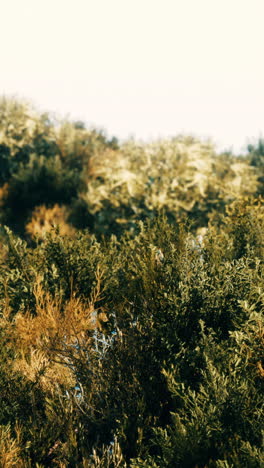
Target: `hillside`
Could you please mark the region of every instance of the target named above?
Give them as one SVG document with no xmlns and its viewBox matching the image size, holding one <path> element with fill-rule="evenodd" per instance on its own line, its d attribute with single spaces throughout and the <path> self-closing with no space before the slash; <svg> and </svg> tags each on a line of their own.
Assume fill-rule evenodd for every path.
<svg viewBox="0 0 264 468">
<path fill-rule="evenodd" d="M 122 144 L 97 129 L 89 129 L 81 122 L 62 121 L 51 115 L 37 113 L 28 103 L 3 98 L 0 102 L 0 330 L 0 466 L 35 467 L 227 468 L 240 467 L 259 468 L 263 467 L 264 297 L 264 145 L 262 141 L 250 146 L 246 155 L 218 154 L 212 144 L 181 136 L 151 143 L 128 141 Z"/>
</svg>

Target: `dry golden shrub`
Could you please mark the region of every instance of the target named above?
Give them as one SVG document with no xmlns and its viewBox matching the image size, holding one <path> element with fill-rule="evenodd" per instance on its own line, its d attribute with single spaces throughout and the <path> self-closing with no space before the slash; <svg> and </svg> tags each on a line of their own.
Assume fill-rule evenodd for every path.
<svg viewBox="0 0 264 468">
<path fill-rule="evenodd" d="M 59 226 L 59 231 L 62 236 L 74 237 L 76 231 L 74 227 L 67 223 L 67 219 L 69 214 L 66 207 L 55 204 L 52 208 L 48 208 L 44 205 L 39 206 L 35 208 L 33 212 L 31 221 L 26 225 L 26 230 L 27 234 L 29 234 L 31 238 L 37 237 L 41 239 L 45 238 L 46 234 L 52 232 L 55 226 Z"/>
<path fill-rule="evenodd" d="M 0 426 L 0 466 L 3 468 L 9 468 L 14 467 L 21 468 L 25 466 L 20 456 L 21 451 L 20 447 L 21 431 L 17 425 L 15 429 L 16 431 L 16 438 L 13 438 L 11 434 L 11 429 L 9 425 L 5 426 Z"/>
<path fill-rule="evenodd" d="M 5 199 L 7 198 L 8 192 L 8 183 L 6 183 L 0 187 L 0 207 L 2 208 L 5 203 Z"/>
<path fill-rule="evenodd" d="M 32 382 L 38 382 L 43 391 L 47 391 L 52 392 L 56 386 L 60 386 L 63 385 L 69 387 L 73 387 L 75 384 L 75 380 L 71 369 L 64 364 L 56 363 L 47 358 L 46 354 L 42 351 L 31 348 L 27 354 L 21 353 L 20 357 L 15 360 L 13 370 L 20 373 L 25 377 Z"/>
<path fill-rule="evenodd" d="M 30 380 L 39 382 L 43 389 L 50 390 L 61 384 L 73 386 L 74 382 L 73 368 L 75 362 L 83 357 L 92 346 L 92 331 L 101 327 L 101 323 L 108 320 L 105 312 L 100 309 L 95 309 L 95 302 L 99 300 L 100 292 L 101 273 L 98 268 L 97 275 L 97 283 L 90 300 L 86 303 L 73 295 L 67 302 L 63 304 L 61 298 L 54 298 L 42 289 L 41 278 L 37 279 L 35 286 L 36 312 L 34 316 L 29 312 L 17 314 L 14 320 L 12 333 L 15 345 L 20 351 L 15 359 L 14 370 L 20 372 Z"/>
<path fill-rule="evenodd" d="M 83 460 L 83 464 L 84 468 L 88 467 L 95 468 L 110 468 L 114 466 L 116 468 L 126 468 L 127 466 L 126 462 L 125 462 L 121 447 L 117 440 L 115 436 L 114 440 L 110 446 L 104 446 L 100 456 L 94 448 L 89 462 L 87 459 Z"/>
</svg>

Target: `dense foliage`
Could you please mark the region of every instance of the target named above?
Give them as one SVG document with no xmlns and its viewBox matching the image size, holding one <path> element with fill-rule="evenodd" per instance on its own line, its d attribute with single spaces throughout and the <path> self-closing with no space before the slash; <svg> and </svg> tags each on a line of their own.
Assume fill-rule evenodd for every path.
<svg viewBox="0 0 264 468">
<path fill-rule="evenodd" d="M 247 155 L 216 154 L 211 144 L 181 137 L 149 144 L 130 142 L 121 144 L 96 130 L 87 130 L 82 123 L 59 122 L 46 115 L 39 116 L 26 104 L 4 99 L 0 102 L 0 200 L 2 224 L 0 254 L 0 465 L 4 467 L 58 467 L 205 468 L 262 467 L 264 463 L 263 446 L 264 317 L 264 265 L 263 142 L 249 146 Z"/>
</svg>

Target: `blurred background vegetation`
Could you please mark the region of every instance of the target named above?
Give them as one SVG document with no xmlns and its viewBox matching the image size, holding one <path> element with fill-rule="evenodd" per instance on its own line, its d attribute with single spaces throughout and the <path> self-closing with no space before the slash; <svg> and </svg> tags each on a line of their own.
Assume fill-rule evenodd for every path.
<svg viewBox="0 0 264 468">
<path fill-rule="evenodd" d="M 248 146 L 247 155 L 217 154 L 211 143 L 203 143 L 191 137 L 178 137 L 146 144 L 130 141 L 120 144 L 116 138 L 108 139 L 104 133 L 95 129 L 87 129 L 82 122 L 59 121 L 46 114 L 40 115 L 27 103 L 13 99 L 2 98 L 0 102 L 0 185 L 1 223 L 7 225 L 24 238 L 34 237 L 33 225 L 42 224 L 47 210 L 47 218 L 51 221 L 51 210 L 60 210 L 65 222 L 78 229 L 86 228 L 97 235 L 119 235 L 126 231 L 134 232 L 137 221 L 152 218 L 162 211 L 173 222 L 184 219 L 192 220 L 192 229 L 207 227 L 209 221 L 215 213 L 223 213 L 227 205 L 242 196 L 253 196 L 264 195 L 264 144 L 262 140 Z"/>
<path fill-rule="evenodd" d="M 38 114 L 29 103 L 3 98 L 0 102 L 0 215 L 1 227 L 0 266 L 0 465 L 6 467 L 159 467 L 163 468 L 212 467 L 263 467 L 264 291 L 264 141 L 249 144 L 247 154 L 216 153 L 212 144 L 181 136 L 151 143 L 131 141 L 121 143 L 96 129 L 89 129 L 81 122 L 60 121 L 46 114 Z"/>
</svg>

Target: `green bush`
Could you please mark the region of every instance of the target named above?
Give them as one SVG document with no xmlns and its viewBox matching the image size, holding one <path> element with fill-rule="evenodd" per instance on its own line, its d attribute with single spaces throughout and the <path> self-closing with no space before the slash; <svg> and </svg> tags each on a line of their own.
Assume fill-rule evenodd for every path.
<svg viewBox="0 0 264 468">
<path fill-rule="evenodd" d="M 23 429 L 22 455 L 45 466 L 60 462 L 67 466 L 85 466 L 96 449 L 95 460 L 105 459 L 115 437 L 120 447 L 123 466 L 201 467 L 210 466 L 262 466 L 263 378 L 263 272 L 261 244 L 262 240 L 262 206 L 258 205 L 258 219 L 254 200 L 251 205 L 240 202 L 229 209 L 220 226 L 218 220 L 201 244 L 184 225 L 171 226 L 163 216 L 145 225 L 139 225 L 139 234 L 133 238 L 128 235 L 99 242 L 87 232 L 74 239 L 49 236 L 32 250 L 9 233 L 9 255 L 2 272 L 1 308 L 10 307 L 10 313 L 3 323 L 3 330 L 10 338 L 8 346 L 15 359 L 26 359 L 27 364 L 16 366 L 15 378 L 24 383 L 9 394 L 10 405 L 17 408 L 13 415 L 3 419 L 3 424 L 10 423 L 13 428 L 17 418 Z M 81 307 L 80 325 L 86 313 L 91 323 L 98 323 L 80 333 L 71 320 L 64 325 L 70 306 L 72 311 Z M 28 399 L 25 404 L 18 389 L 33 385 L 34 393 L 27 390 Z M 241 250 L 238 229 L 247 234 L 246 248 Z M 6 374 L 11 375 L 12 360 L 10 356 L 3 364 Z M 51 384 L 48 377 L 56 365 L 62 366 Z M 34 352 L 43 363 L 33 374 Z M 251 216 L 255 216 L 255 225 L 247 225 Z M 22 409 L 27 403 L 27 413 Z"/>
</svg>

